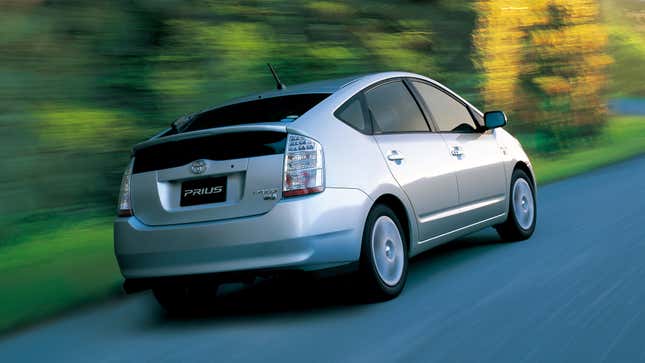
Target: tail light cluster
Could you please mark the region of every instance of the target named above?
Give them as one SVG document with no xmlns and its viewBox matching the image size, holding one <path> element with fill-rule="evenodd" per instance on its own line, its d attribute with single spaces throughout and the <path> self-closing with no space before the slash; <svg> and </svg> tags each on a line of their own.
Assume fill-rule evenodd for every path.
<svg viewBox="0 0 645 363">
<path fill-rule="evenodd" d="M 124 172 L 122 179 L 119 195 L 118 204 L 118 213 L 117 213 L 119 217 L 128 217 L 133 215 L 131 204 L 131 177 L 133 168 L 134 160 L 133 158 Z"/>
<path fill-rule="evenodd" d="M 305 136 L 289 134 L 288 136 L 285 154 L 283 188 L 283 197 L 295 196 L 321 192 L 324 190 L 324 164 L 322 147 L 318 142 Z"/>
</svg>

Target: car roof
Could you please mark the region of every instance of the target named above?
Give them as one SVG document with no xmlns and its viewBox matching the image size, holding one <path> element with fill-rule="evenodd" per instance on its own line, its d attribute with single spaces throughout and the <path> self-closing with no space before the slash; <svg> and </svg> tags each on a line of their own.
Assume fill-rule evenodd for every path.
<svg viewBox="0 0 645 363">
<path fill-rule="evenodd" d="M 285 89 L 280 90 L 274 89 L 233 99 L 181 117 L 174 122 L 180 124 L 188 121 L 197 115 L 217 109 L 222 107 L 250 101 L 261 99 L 283 96 L 321 93 L 332 94 L 345 87 L 354 84 L 361 88 L 373 83 L 390 78 L 403 77 L 421 78 L 436 82 L 426 77 L 413 73 L 397 71 L 391 71 L 387 72 L 379 72 L 356 75 L 339 78 L 304 83 L 292 85 L 287 85 Z"/>
<path fill-rule="evenodd" d="M 287 85 L 285 89 L 280 90 L 274 89 L 254 94 L 249 95 L 234 99 L 212 108 L 222 107 L 221 106 L 243 102 L 255 99 L 289 95 L 313 93 L 333 93 L 353 83 L 365 83 L 360 81 L 364 81 L 367 83 L 372 83 L 390 78 L 403 77 L 407 77 L 429 79 L 429 78 L 414 73 L 398 71 L 389 71 L 385 72 L 378 72 L 354 75 L 345 77 L 304 83 L 291 85 Z"/>
<path fill-rule="evenodd" d="M 316 81 L 291 85 L 287 85 L 286 88 L 281 90 L 275 89 L 245 96 L 228 101 L 224 104 L 218 105 L 212 108 L 217 108 L 226 105 L 244 102 L 256 99 L 267 98 L 290 95 L 321 93 L 333 93 L 347 85 L 356 81 L 366 76 L 367 75 L 354 75 L 356 76 L 351 76 L 333 79 Z"/>
<path fill-rule="evenodd" d="M 255 96 L 261 95 L 264 97 L 269 97 L 275 95 L 277 95 L 311 93 L 332 93 L 345 86 L 363 77 L 365 75 L 354 75 L 340 78 L 316 81 L 292 85 L 288 85 L 286 89 L 280 90 L 276 89 L 261 93 Z"/>
<path fill-rule="evenodd" d="M 362 74 L 332 79 L 309 82 L 291 85 L 287 85 L 285 89 L 280 90 L 274 89 L 237 98 L 228 101 L 208 108 L 195 113 L 196 114 L 202 113 L 225 106 L 264 98 L 292 95 L 318 93 L 327 93 L 331 94 L 346 86 L 361 80 L 369 79 L 372 81 L 394 77 L 401 77 L 418 76 L 420 75 L 404 72 L 379 72 L 375 73 Z"/>
</svg>

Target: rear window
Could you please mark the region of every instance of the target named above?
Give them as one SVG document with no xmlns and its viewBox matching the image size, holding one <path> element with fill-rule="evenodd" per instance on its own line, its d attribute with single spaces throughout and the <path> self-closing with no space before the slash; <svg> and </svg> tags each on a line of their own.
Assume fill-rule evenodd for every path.
<svg viewBox="0 0 645 363">
<path fill-rule="evenodd" d="M 285 153 L 286 133 L 260 131 L 262 132 L 251 131 L 253 132 L 243 132 L 227 133 L 161 143 L 142 148 L 135 151 L 133 173 L 139 173 L 176 167 L 187 164 L 198 159 L 221 160 L 227 160 Z"/>
<path fill-rule="evenodd" d="M 244 102 L 221 107 L 195 115 L 181 132 L 200 130 L 229 126 L 245 124 L 269 122 L 293 121 L 329 96 L 329 93 L 317 93 L 315 94 L 303 94 L 291 95 L 267 98 Z"/>
</svg>

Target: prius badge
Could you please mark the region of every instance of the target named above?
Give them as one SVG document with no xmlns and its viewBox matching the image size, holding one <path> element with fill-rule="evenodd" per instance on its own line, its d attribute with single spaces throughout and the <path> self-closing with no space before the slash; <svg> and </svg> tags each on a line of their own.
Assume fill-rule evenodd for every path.
<svg viewBox="0 0 645 363">
<path fill-rule="evenodd" d="M 205 172 L 207 168 L 207 165 L 205 160 L 200 159 L 200 160 L 193 161 L 191 164 L 191 170 L 193 174 L 201 174 Z"/>
</svg>

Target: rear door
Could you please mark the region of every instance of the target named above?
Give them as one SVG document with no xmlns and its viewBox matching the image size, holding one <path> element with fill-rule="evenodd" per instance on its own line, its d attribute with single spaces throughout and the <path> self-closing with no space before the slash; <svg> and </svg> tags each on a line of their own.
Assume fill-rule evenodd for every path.
<svg viewBox="0 0 645 363">
<path fill-rule="evenodd" d="M 456 177 L 451 166 L 452 161 L 446 151 L 447 147 L 441 135 L 431 132 L 429 125 L 407 86 L 402 80 L 396 79 L 380 84 L 365 91 L 365 98 L 373 127 L 374 136 L 391 172 L 408 197 L 413 207 L 418 222 L 421 241 L 454 230 L 456 221 L 441 212 L 455 207 L 458 202 L 458 191 Z"/>
<path fill-rule="evenodd" d="M 454 211 L 462 217 L 462 226 L 486 220 L 504 213 L 506 202 L 507 183 L 502 154 L 492 130 L 482 131 L 473 117 L 468 107 L 459 100 L 437 86 L 420 80 L 411 80 L 411 84 L 429 111 L 436 127 L 444 139 L 447 145 L 446 154 L 450 156 L 455 166 L 459 188 L 459 208 Z"/>
<path fill-rule="evenodd" d="M 273 127 L 244 125 L 239 132 L 221 132 L 215 129 L 182 134 L 162 139 L 155 143 L 135 149 L 132 182 L 132 203 L 135 216 L 148 225 L 163 225 L 220 220 L 261 214 L 270 211 L 281 198 L 284 152 L 287 134 L 284 126 Z"/>
<path fill-rule="evenodd" d="M 221 220 L 258 215 L 269 212 L 281 199 L 284 167 L 284 153 L 287 136 L 287 125 L 328 97 L 329 93 L 305 93 L 263 97 L 256 97 L 214 108 L 184 118 L 163 136 L 135 146 L 131 196 L 134 214 L 146 225 L 164 225 Z"/>
</svg>

